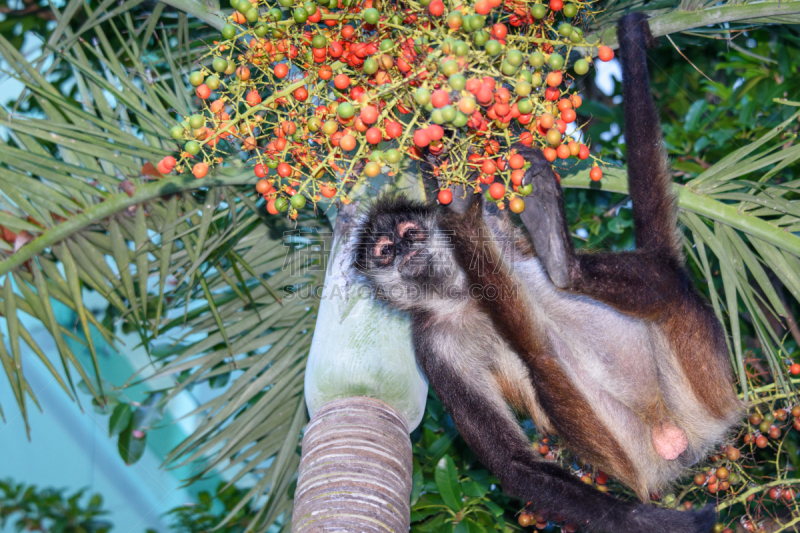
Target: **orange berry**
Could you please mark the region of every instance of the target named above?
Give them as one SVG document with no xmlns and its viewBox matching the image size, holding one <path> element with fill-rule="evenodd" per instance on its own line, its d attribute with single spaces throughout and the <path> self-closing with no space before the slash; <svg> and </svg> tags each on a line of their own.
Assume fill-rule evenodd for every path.
<svg viewBox="0 0 800 533">
<path fill-rule="evenodd" d="M 590 177 L 592 181 L 600 181 L 603 175 L 602 171 L 598 166 L 594 166 L 591 170 L 590 173 Z"/>
<path fill-rule="evenodd" d="M 345 151 L 349 151 L 355 148 L 356 144 L 356 138 L 349 134 L 345 134 L 340 140 L 340 147 Z"/>
<path fill-rule="evenodd" d="M 325 183 L 320 186 L 320 193 L 323 197 L 327 198 L 331 198 L 335 195 L 337 191 L 335 187 L 329 183 Z"/>
<path fill-rule="evenodd" d="M 501 199 L 505 194 L 505 186 L 501 183 L 492 183 L 489 188 L 489 195 L 493 198 L 497 200 Z"/>
<path fill-rule="evenodd" d="M 211 93 L 211 89 L 205 84 L 200 84 L 196 89 L 196 94 L 199 98 L 203 100 L 207 99 L 210 95 Z"/>
<path fill-rule="evenodd" d="M 197 162 L 193 167 L 192 172 L 196 179 L 202 178 L 206 176 L 208 171 L 208 164 L 203 162 Z"/>
<path fill-rule="evenodd" d="M 509 203 L 509 209 L 514 213 L 518 214 L 524 211 L 525 205 L 524 200 L 518 197 L 514 197 Z"/>
<path fill-rule="evenodd" d="M 334 86 L 338 89 L 343 90 L 347 88 L 350 84 L 350 77 L 345 74 L 340 74 L 334 77 Z"/>
<path fill-rule="evenodd" d="M 285 64 L 281 63 L 277 65 L 276 65 L 274 69 L 274 74 L 277 78 L 281 79 L 285 78 L 288 74 L 289 73 L 289 69 L 287 65 Z"/>
<path fill-rule="evenodd" d="M 600 46 L 598 50 L 598 55 L 599 59 L 605 62 L 609 61 L 614 58 L 614 51 L 610 47 L 606 46 Z"/>
<path fill-rule="evenodd" d="M 509 159 L 509 165 L 511 169 L 522 169 L 525 163 L 524 157 L 519 154 L 513 154 Z"/>
</svg>

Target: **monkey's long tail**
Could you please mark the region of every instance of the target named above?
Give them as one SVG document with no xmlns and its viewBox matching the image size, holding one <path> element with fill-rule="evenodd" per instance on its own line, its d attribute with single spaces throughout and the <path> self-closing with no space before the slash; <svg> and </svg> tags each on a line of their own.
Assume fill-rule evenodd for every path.
<svg viewBox="0 0 800 533">
<path fill-rule="evenodd" d="M 625 126 L 626 157 L 628 170 L 630 195 L 632 200 L 636 245 L 637 249 L 664 249 L 680 255 L 681 246 L 677 231 L 675 200 L 671 188 L 671 175 L 663 143 L 658 110 L 651 95 L 648 73 L 646 49 L 655 44 L 645 14 L 634 13 L 625 16 L 618 23 L 619 58 L 622 70 L 623 99 Z"/>
</svg>

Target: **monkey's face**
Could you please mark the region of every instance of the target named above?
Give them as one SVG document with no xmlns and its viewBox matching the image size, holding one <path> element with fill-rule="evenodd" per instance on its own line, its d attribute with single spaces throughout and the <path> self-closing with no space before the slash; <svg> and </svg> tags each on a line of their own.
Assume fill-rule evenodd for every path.
<svg viewBox="0 0 800 533">
<path fill-rule="evenodd" d="M 438 226 L 435 208 L 414 203 L 401 196 L 393 199 L 383 198 L 378 200 L 367 216 L 356 236 L 355 255 L 355 267 L 364 274 L 378 297 L 389 301 L 397 307 L 408 308 L 448 296 L 445 291 L 456 274 L 448 237 Z"/>
</svg>

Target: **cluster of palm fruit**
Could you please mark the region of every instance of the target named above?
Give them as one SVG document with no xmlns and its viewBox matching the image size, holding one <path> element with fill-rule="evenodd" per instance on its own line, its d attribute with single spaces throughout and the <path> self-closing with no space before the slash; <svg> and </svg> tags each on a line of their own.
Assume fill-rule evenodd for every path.
<svg viewBox="0 0 800 533">
<path fill-rule="evenodd" d="M 439 161 L 431 173 L 443 187 L 438 200 L 447 204 L 452 198 L 448 184 L 468 184 L 488 198 L 519 213 L 524 207 L 521 178 L 525 162 L 508 150 L 515 142 L 540 146 L 549 160 L 594 158 L 578 135 L 571 136 L 581 99 L 574 88 L 574 76 L 587 74 L 594 55 L 605 61 L 614 57 L 612 49 L 587 40 L 582 28 L 592 15 L 590 2 L 551 0 L 548 5 L 510 0 L 322 0 L 230 0 L 234 10 L 218 41 L 214 41 L 189 79 L 203 109 L 171 128 L 171 135 L 180 145 L 180 154 L 164 158 L 157 167 L 162 174 L 190 170 L 201 179 L 229 157 L 241 157 L 252 167 L 257 191 L 267 199 L 269 213 L 296 216 L 297 210 L 324 197 L 348 202 L 348 192 L 382 174 L 392 177 L 407 158 L 418 159 L 430 151 Z M 603 173 L 596 164 L 590 175 L 598 181 Z"/>
</svg>

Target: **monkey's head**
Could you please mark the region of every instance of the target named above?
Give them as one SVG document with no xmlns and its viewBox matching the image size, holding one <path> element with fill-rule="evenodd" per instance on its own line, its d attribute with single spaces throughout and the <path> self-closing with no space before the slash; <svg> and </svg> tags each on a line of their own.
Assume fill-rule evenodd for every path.
<svg viewBox="0 0 800 533">
<path fill-rule="evenodd" d="M 439 214 L 435 206 L 427 206 L 409 200 L 403 196 L 389 197 L 385 196 L 378 199 L 367 214 L 355 236 L 354 265 L 366 278 L 378 298 L 386 300 L 396 307 L 402 309 L 425 306 L 449 297 L 456 297 L 459 277 L 463 278 L 454 260 L 448 236 L 439 226 Z"/>
</svg>

